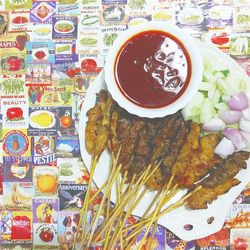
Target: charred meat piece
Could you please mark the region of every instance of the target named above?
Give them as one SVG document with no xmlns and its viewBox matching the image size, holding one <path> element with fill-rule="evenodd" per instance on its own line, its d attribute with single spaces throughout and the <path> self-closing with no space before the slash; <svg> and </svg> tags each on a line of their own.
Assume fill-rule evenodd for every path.
<svg viewBox="0 0 250 250">
<path fill-rule="evenodd" d="M 150 162 L 152 164 L 162 159 L 168 150 L 173 136 L 174 136 L 174 130 L 175 124 L 178 119 L 180 119 L 181 115 L 180 112 L 179 112 L 172 115 L 170 115 L 165 118 L 164 119 L 161 126 L 158 134 L 153 142 L 153 151 L 152 156 Z"/>
<path fill-rule="evenodd" d="M 212 201 L 216 200 L 218 196 L 226 193 L 234 186 L 238 185 L 240 182 L 239 180 L 234 178 L 230 178 L 223 183 L 216 186 L 212 188 L 209 188 L 203 187 L 192 195 L 188 200 L 188 207 L 192 209 L 205 209 L 209 206 L 206 206 L 212 202 Z"/>
<path fill-rule="evenodd" d="M 97 136 L 97 131 L 102 122 L 103 116 L 103 111 L 105 107 L 107 99 L 107 91 L 103 90 L 101 90 L 97 95 L 97 100 L 96 105 L 87 112 L 88 121 L 86 126 L 85 135 L 85 141 L 86 149 L 89 154 L 94 155 L 95 153 L 95 148 Z"/>
<path fill-rule="evenodd" d="M 118 106 L 116 105 L 118 104 L 114 104 L 114 107 L 111 115 L 110 126 L 109 136 L 108 145 L 108 149 L 112 152 L 117 153 L 119 149 L 121 143 L 118 137 L 116 129 L 117 129 L 118 119 L 119 121 L 120 115 L 120 111 Z"/>
<path fill-rule="evenodd" d="M 134 151 L 138 142 L 140 135 L 140 134 L 144 127 L 145 123 L 144 119 L 133 116 L 128 115 L 128 118 L 125 119 L 125 121 L 123 117 L 119 122 L 118 120 L 117 131 L 118 138 L 121 143 L 121 150 L 119 160 L 119 164 L 123 165 L 122 166 L 122 170 L 124 171 L 128 170 L 133 160 L 134 155 Z"/>
<path fill-rule="evenodd" d="M 241 152 L 236 152 L 223 161 L 219 166 L 210 173 L 209 177 L 206 178 L 202 183 L 203 186 L 207 188 L 211 188 L 215 186 L 225 182 L 226 180 L 235 176 L 242 168 L 245 169 L 247 165 L 246 160 L 248 160 L 250 154 L 249 152 L 239 151 Z"/>
<path fill-rule="evenodd" d="M 190 164 L 190 159 L 196 150 L 199 149 L 199 137 L 201 129 L 200 128 L 199 124 L 195 123 L 192 123 L 190 130 L 183 145 L 175 163 L 174 164 L 171 171 L 171 174 L 176 176 L 177 180 L 177 184 L 178 183 L 180 187 L 189 186 L 190 186 L 194 183 L 194 179 L 195 179 L 194 173 Z"/>
<path fill-rule="evenodd" d="M 246 168 L 247 165 L 246 160 L 248 160 L 250 153 L 241 151 L 237 152 L 230 156 L 221 163 L 214 168 L 210 175 L 199 183 L 203 187 L 193 194 L 188 200 L 188 206 L 193 209 L 198 209 L 207 208 L 207 204 L 209 204 L 213 201 L 216 200 L 218 195 L 222 195 L 229 191 L 231 187 L 238 185 L 240 181 L 233 177 L 243 168 Z"/>
</svg>

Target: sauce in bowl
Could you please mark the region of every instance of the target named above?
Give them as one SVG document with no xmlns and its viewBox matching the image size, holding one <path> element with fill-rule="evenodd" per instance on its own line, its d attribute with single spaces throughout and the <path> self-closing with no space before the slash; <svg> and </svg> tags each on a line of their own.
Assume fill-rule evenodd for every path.
<svg viewBox="0 0 250 250">
<path fill-rule="evenodd" d="M 181 42 L 174 36 L 166 32 L 155 30 L 148 30 L 135 35 L 126 41 L 120 49 L 115 60 L 114 69 L 116 83 L 120 91 L 128 100 L 137 105 L 144 108 L 149 108 L 153 109 L 167 106 L 174 102 L 183 95 L 190 81 L 191 75 L 191 61 L 189 55 Z"/>
</svg>

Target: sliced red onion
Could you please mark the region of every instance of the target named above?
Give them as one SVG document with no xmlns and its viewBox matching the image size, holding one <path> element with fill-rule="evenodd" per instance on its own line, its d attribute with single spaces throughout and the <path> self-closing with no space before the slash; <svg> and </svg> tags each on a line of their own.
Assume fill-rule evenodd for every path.
<svg viewBox="0 0 250 250">
<path fill-rule="evenodd" d="M 242 112 L 242 115 L 245 119 L 250 121 L 250 108 L 246 108 L 248 109 L 244 109 Z"/>
<path fill-rule="evenodd" d="M 222 158 L 226 158 L 229 154 L 230 155 L 234 153 L 234 146 L 232 142 L 228 139 L 224 137 L 219 143 L 216 147 L 215 149 L 215 153 L 222 157 Z"/>
<path fill-rule="evenodd" d="M 246 146 L 246 145 L 242 136 L 239 130 L 238 130 L 234 128 L 226 128 L 223 132 L 224 136 L 231 141 L 232 141 L 233 144 L 236 150 L 241 150 L 245 148 Z"/>
<path fill-rule="evenodd" d="M 211 119 L 203 125 L 202 129 L 207 132 L 219 131 L 224 129 L 226 126 L 226 125 L 223 120 L 222 120 L 219 118 L 213 118 Z"/>
<path fill-rule="evenodd" d="M 247 148 L 248 147 L 250 147 L 250 133 L 249 133 L 242 131 L 240 132 L 242 136 L 245 140 Z"/>
<path fill-rule="evenodd" d="M 219 111 L 219 116 L 222 120 L 228 124 L 232 124 L 237 123 L 240 119 L 242 115 L 243 114 L 239 111 L 229 110 L 223 110 Z"/>
<path fill-rule="evenodd" d="M 240 128 L 242 131 L 250 133 L 250 121 L 248 121 L 241 119 L 239 124 L 240 126 Z"/>
<path fill-rule="evenodd" d="M 248 98 L 246 94 L 242 91 L 240 92 L 236 95 L 230 98 L 227 103 L 230 109 L 238 111 L 241 111 L 247 108 L 248 108 L 249 104 Z"/>
</svg>

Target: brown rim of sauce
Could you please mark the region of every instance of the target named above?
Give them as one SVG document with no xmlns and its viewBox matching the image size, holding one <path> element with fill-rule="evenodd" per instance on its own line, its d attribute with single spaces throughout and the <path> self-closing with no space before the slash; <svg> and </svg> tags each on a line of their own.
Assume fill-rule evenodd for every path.
<svg viewBox="0 0 250 250">
<path fill-rule="evenodd" d="M 189 84 L 191 77 L 191 59 L 186 49 L 180 40 L 173 35 L 163 31 L 155 30 L 149 30 L 137 34 L 129 38 L 118 51 L 115 61 L 114 68 L 115 81 L 121 93 L 131 102 L 141 107 L 153 109 L 165 107 L 173 103 L 183 95 Z M 174 47 L 178 49 L 176 51 L 172 51 Z M 163 48 L 167 49 L 163 52 Z"/>
</svg>

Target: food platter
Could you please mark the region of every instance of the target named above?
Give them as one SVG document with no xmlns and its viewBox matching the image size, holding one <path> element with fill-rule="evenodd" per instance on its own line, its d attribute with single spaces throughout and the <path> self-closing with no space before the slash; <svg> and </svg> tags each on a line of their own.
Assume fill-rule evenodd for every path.
<svg viewBox="0 0 250 250">
<path fill-rule="evenodd" d="M 191 240 L 205 237 L 220 230 L 224 222 L 230 206 L 234 200 L 240 193 L 248 182 L 250 177 L 250 163 L 248 159 L 247 169 L 242 169 L 236 177 L 242 182 L 240 184 L 230 189 L 228 193 L 222 195 L 205 209 L 196 210 L 192 210 L 182 207 L 171 212 L 161 217 L 158 221 L 158 223 L 166 227 L 183 240 Z M 91 155 L 88 154 L 85 145 L 85 130 L 87 119 L 86 112 L 95 105 L 96 99 L 96 94 L 102 89 L 107 89 L 104 80 L 104 71 L 102 71 L 89 88 L 86 95 L 84 106 L 81 112 L 80 119 L 79 135 L 80 137 L 80 146 L 82 158 L 88 169 L 91 164 Z M 240 77 L 245 79 L 248 81 L 247 77 L 241 68 L 234 61 L 212 45 L 208 44 L 199 43 L 202 52 L 211 57 L 215 56 L 221 58 L 214 64 L 222 68 L 221 64 L 226 64 L 232 72 L 235 72 L 235 78 Z M 99 188 L 109 177 L 109 163 L 111 159 L 111 156 L 106 149 L 102 154 L 97 165 L 94 177 L 94 181 Z M 142 216 L 148 205 L 153 199 L 156 194 L 156 191 L 148 191 L 142 200 L 138 205 L 133 212 L 133 215 Z M 169 202 L 173 202 L 179 199 L 186 191 L 182 191 Z M 116 198 L 115 187 L 112 189 L 111 200 L 116 203 Z M 192 225 L 192 230 L 186 230 L 185 225 Z M 207 220 L 213 217 L 213 221 L 210 225 Z"/>
</svg>

